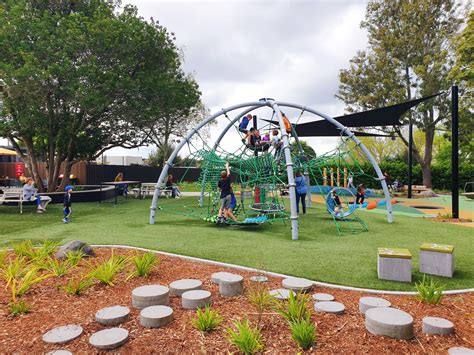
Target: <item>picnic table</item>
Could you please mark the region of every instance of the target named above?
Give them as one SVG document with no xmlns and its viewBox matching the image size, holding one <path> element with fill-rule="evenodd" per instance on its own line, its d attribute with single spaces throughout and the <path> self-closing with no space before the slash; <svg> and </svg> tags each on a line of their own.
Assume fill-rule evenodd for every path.
<svg viewBox="0 0 474 355">
<path fill-rule="evenodd" d="M 115 190 L 114 199 L 114 204 L 117 205 L 117 197 L 121 187 L 121 185 L 139 185 L 139 189 L 138 196 L 141 200 L 142 196 L 142 182 L 140 181 L 126 180 L 128 181 L 122 181 L 102 182 L 100 185 L 100 189 L 102 189 L 102 185 L 110 185 L 114 186 Z"/>
</svg>

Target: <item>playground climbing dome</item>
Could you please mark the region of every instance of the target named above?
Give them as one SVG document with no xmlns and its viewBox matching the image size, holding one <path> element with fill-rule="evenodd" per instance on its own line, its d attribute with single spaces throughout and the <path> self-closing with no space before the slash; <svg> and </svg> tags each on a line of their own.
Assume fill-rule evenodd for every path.
<svg viewBox="0 0 474 355">
<path fill-rule="evenodd" d="M 392 212 L 389 192 L 381 170 L 371 154 L 351 130 L 331 117 L 306 106 L 265 98 L 255 102 L 248 102 L 225 108 L 206 118 L 188 132 L 176 147 L 164 165 L 156 185 L 150 212 L 150 224 L 155 224 L 158 211 L 177 213 L 215 223 L 219 207 L 219 192 L 217 187 L 221 171 L 225 169 L 226 161 L 230 164 L 235 197 L 233 209 L 239 222 L 228 221 L 229 225 L 250 225 L 270 223 L 281 220 L 290 220 L 292 240 L 298 240 L 298 220 L 294 174 L 299 171 L 306 177 L 307 185 L 318 186 L 323 196 L 332 192 L 344 196 L 343 213 L 335 213 L 332 199 L 325 198 L 327 210 L 333 219 L 339 234 L 347 224 L 350 231 L 354 231 L 353 223 L 360 224 L 361 230 L 367 230 L 365 223 L 359 218 L 352 216 L 355 211 L 352 192 L 345 187 L 347 176 L 352 175 L 356 181 L 358 176 L 366 175 L 358 161 L 360 154 L 355 154 L 355 150 L 359 150 L 371 164 L 375 172 L 374 179 L 380 181 L 387 207 L 387 222 L 392 223 Z M 322 155 L 314 156 L 306 156 L 294 129 L 287 131 L 282 113 L 290 110 L 296 113 L 297 118 L 292 127 L 298 123 L 303 114 L 316 116 L 327 121 L 340 130 L 341 140 L 337 148 Z M 201 174 L 197 182 L 200 192 L 196 206 L 185 206 L 173 209 L 166 209 L 158 205 L 159 196 L 164 188 L 169 171 L 180 152 L 187 154 L 186 162 L 188 167 L 201 167 Z M 267 152 L 265 148 L 258 149 L 245 143 L 245 134 L 239 130 L 239 124 L 243 116 L 258 112 L 261 120 L 254 118 L 252 125 L 263 133 L 276 129 L 280 132 L 281 147 L 278 152 Z M 215 141 L 211 142 L 203 132 L 219 119 L 220 127 L 223 119 L 225 127 Z M 237 149 L 230 151 L 223 148 L 226 135 L 234 130 L 240 136 Z M 311 207 L 311 189 L 308 189 L 307 206 Z M 235 135 L 230 135 L 232 140 L 236 141 Z M 330 171 L 330 185 L 328 181 L 328 171 Z M 289 198 L 284 197 L 285 192 L 289 193 Z M 257 122 L 264 123 L 257 127 Z M 185 174 L 181 179 L 185 181 Z"/>
</svg>

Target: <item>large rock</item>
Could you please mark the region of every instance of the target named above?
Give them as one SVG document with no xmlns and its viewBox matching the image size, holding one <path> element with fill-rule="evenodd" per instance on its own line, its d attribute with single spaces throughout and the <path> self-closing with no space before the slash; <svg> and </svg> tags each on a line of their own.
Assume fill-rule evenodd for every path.
<svg viewBox="0 0 474 355">
<path fill-rule="evenodd" d="M 81 250 L 86 256 L 96 256 L 95 252 L 94 251 L 88 244 L 84 242 L 79 240 L 75 240 L 61 246 L 56 253 L 55 256 L 58 259 L 64 259 L 68 256 L 67 255 L 68 252 Z"/>
</svg>

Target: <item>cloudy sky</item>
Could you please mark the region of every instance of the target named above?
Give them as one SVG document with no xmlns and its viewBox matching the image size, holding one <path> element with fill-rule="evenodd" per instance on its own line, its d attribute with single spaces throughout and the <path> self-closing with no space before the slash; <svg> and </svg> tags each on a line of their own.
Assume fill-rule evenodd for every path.
<svg viewBox="0 0 474 355">
<path fill-rule="evenodd" d="M 204 104 L 213 112 L 238 103 L 257 100 L 263 96 L 306 105 L 333 116 L 344 114 L 344 104 L 334 97 L 338 87 L 338 73 L 341 68 L 346 68 L 357 50 L 365 49 L 367 45 L 366 33 L 359 26 L 365 12 L 366 0 L 288 0 L 284 1 L 266 0 L 206 0 L 122 0 L 137 7 L 140 15 L 146 19 L 153 17 L 175 34 L 177 44 L 184 54 L 184 71 L 193 74 L 199 84 Z M 336 138 L 313 138 L 307 140 L 320 154 L 335 146 Z M 152 148 L 142 148 L 132 151 L 114 149 L 110 155 L 141 155 L 146 157 Z M 238 143 L 238 137 L 230 135 L 225 140 L 226 148 L 231 149 Z M 211 132 L 214 139 L 224 124 L 223 120 Z M 295 120 L 299 112 L 289 112 L 289 118 Z M 304 117 L 300 122 L 314 118 Z"/>
</svg>

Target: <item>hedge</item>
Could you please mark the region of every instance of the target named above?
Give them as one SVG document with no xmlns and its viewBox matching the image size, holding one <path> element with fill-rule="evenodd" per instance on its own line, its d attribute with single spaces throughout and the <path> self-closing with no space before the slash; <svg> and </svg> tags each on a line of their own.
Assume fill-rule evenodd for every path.
<svg viewBox="0 0 474 355">
<path fill-rule="evenodd" d="M 432 165 L 432 188 L 440 190 L 451 190 L 451 166 L 446 164 Z M 400 180 L 405 186 L 408 182 L 408 165 L 403 162 L 383 162 L 379 165 L 383 173 L 386 171 L 392 176 L 393 180 Z M 368 188 L 380 188 L 380 183 L 373 178 L 376 177 L 375 171 L 369 162 L 364 162 L 360 165 L 367 175 L 358 176 L 354 178 L 354 184 L 364 183 Z M 459 166 L 459 188 L 464 189 L 465 183 L 474 181 L 474 166 L 466 163 L 461 163 Z M 421 166 L 417 164 L 413 166 L 412 175 L 412 181 L 413 185 L 423 185 Z"/>
</svg>

